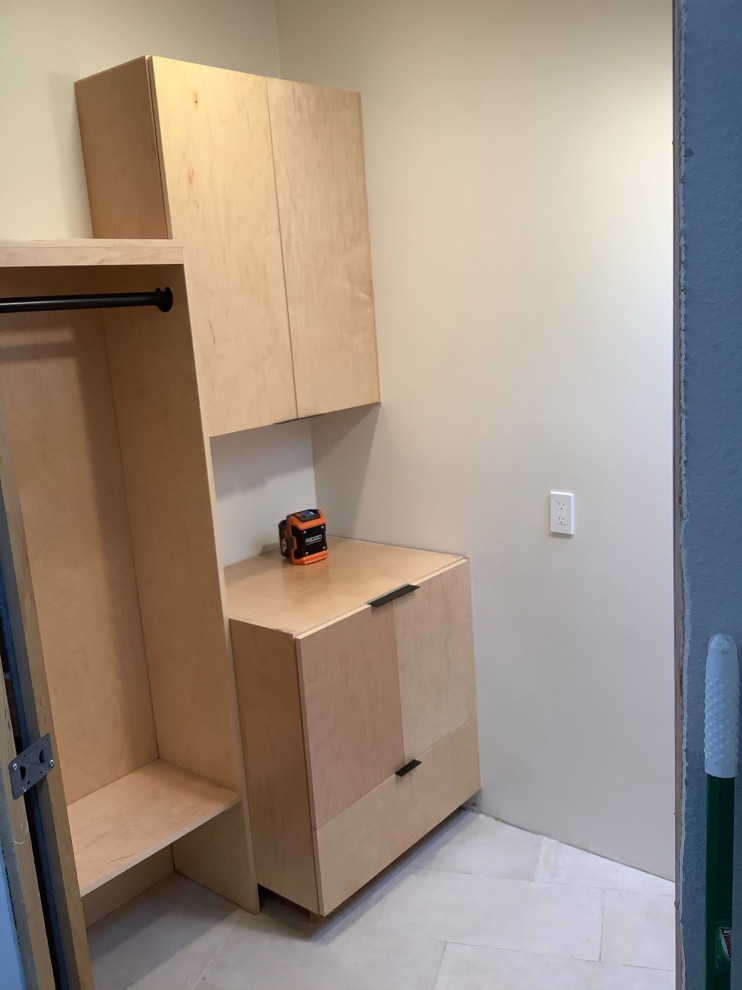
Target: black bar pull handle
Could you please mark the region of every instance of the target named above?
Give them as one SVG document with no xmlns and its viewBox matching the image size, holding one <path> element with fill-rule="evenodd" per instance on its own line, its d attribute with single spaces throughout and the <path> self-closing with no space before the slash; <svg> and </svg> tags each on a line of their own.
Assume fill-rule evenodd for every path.
<svg viewBox="0 0 742 990">
<path fill-rule="evenodd" d="M 421 761 L 417 759 L 413 759 L 395 772 L 396 776 L 403 777 L 420 765 L 421 765 Z"/>
<path fill-rule="evenodd" d="M 418 585 L 406 584 L 366 603 L 374 608 L 379 607 L 413 592 L 420 589 Z"/>
<path fill-rule="evenodd" d="M 68 295 L 49 297 L 28 297 L 0 298 L 0 315 L 8 315 L 17 313 L 129 307 L 156 306 L 161 312 L 168 312 L 173 307 L 173 295 L 170 287 L 149 292 L 92 294 L 88 295 Z"/>
</svg>

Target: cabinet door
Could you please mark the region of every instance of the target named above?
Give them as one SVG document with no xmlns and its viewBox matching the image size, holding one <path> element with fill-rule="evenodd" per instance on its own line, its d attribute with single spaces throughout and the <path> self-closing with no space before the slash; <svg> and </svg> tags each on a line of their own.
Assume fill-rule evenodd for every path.
<svg viewBox="0 0 742 990">
<path fill-rule="evenodd" d="M 396 772 L 404 763 L 400 704 L 393 611 L 366 607 L 315 631 L 305 634 L 297 639 L 306 750 L 312 799 L 312 824 L 316 830 Z"/>
<path fill-rule="evenodd" d="M 155 57 L 150 62 L 170 235 L 184 244 L 190 308 L 200 365 L 200 386 L 211 436 L 297 417 L 266 87 L 263 77 Z"/>
<path fill-rule="evenodd" d="M 287 295 L 299 416 L 308 416 L 379 401 L 379 392 L 360 94 L 274 79 L 267 79 Z"/>
<path fill-rule="evenodd" d="M 464 560 L 421 582 L 418 590 L 393 603 L 404 737 L 405 761 L 416 758 L 476 715 L 469 561 Z"/>
</svg>

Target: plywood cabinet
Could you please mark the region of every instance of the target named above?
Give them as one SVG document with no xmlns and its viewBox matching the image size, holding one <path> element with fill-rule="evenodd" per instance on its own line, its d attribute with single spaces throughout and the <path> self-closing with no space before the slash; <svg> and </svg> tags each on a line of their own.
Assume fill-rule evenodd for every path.
<svg viewBox="0 0 742 990">
<path fill-rule="evenodd" d="M 38 787 L 71 987 L 92 987 L 83 911 L 92 920 L 174 868 L 250 910 L 257 909 L 233 668 L 224 612 L 223 581 L 215 535 L 209 458 L 201 413 L 181 251 L 168 242 L 101 241 L 25 244 L 0 242 L 0 298 L 139 292 L 169 285 L 175 302 L 168 314 L 152 308 L 39 312 L 0 316 L 0 561 L 9 607 L 17 669 L 11 668 L 14 709 L 24 711 L 31 742 L 51 732 L 56 766 Z"/>
<path fill-rule="evenodd" d="M 359 95 L 160 58 L 142 58 L 78 82 L 76 89 L 93 230 L 100 237 L 174 237 L 184 244 L 195 341 L 200 361 L 200 382 L 209 432 L 215 435 L 378 401 L 379 394 L 360 102 Z"/>
<path fill-rule="evenodd" d="M 226 568 L 226 583 L 259 882 L 316 913 L 329 913 L 467 799 L 479 786 L 469 567 L 465 558 L 338 539 L 330 541 L 329 559 L 306 568 L 290 567 L 275 552 Z M 385 602 L 387 593 L 406 584 L 415 586 Z"/>
</svg>

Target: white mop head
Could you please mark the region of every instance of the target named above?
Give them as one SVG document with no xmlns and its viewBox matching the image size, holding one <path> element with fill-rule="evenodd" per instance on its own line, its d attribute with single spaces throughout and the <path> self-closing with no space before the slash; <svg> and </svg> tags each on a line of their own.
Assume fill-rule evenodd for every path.
<svg viewBox="0 0 742 990">
<path fill-rule="evenodd" d="M 739 727 L 739 668 L 736 643 L 730 636 L 719 633 L 713 636 L 709 643 L 706 670 L 705 699 L 705 773 L 721 778 L 734 778 L 737 772 Z"/>
</svg>

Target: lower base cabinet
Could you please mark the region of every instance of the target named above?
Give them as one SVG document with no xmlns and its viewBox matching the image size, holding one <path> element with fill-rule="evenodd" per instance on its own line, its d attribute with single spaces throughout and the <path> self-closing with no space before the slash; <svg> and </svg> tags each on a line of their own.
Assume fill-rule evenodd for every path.
<svg viewBox="0 0 742 990">
<path fill-rule="evenodd" d="M 479 790 L 479 778 L 469 565 L 466 558 L 348 540 L 330 539 L 328 559 L 306 567 L 288 565 L 275 550 L 226 569 L 226 582 L 258 883 L 321 916 L 330 913 Z"/>
</svg>

